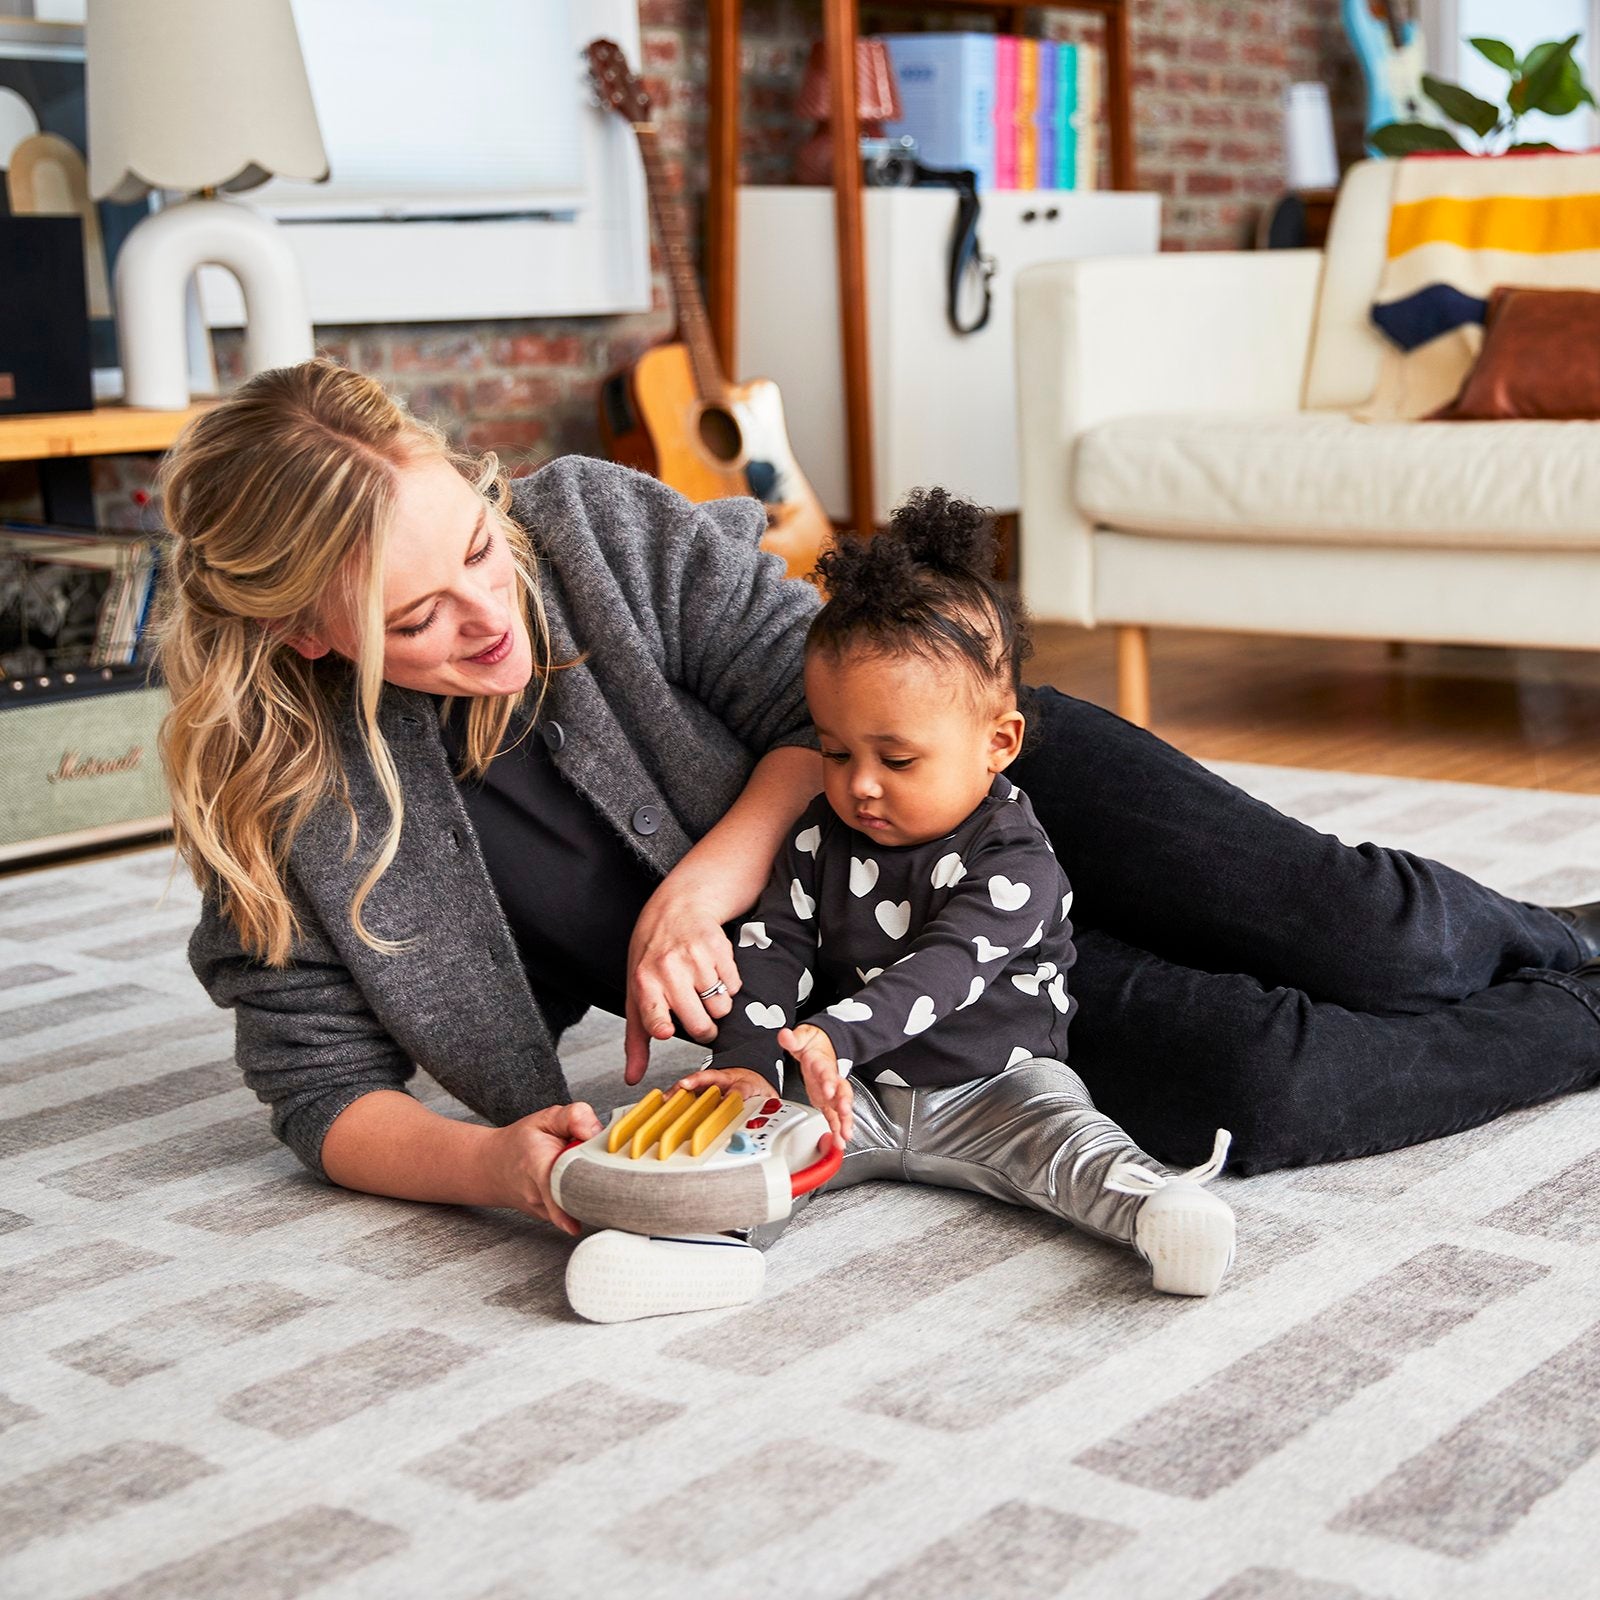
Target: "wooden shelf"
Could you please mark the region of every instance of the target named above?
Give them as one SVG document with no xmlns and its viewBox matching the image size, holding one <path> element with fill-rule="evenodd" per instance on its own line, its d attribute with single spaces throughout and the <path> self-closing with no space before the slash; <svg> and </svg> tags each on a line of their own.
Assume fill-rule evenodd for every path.
<svg viewBox="0 0 1600 1600">
<path fill-rule="evenodd" d="M 1112 188 L 1134 189 L 1128 0 L 1053 0 L 1037 7 L 980 0 L 823 0 L 823 20 L 834 129 L 857 126 L 856 44 L 859 34 L 859 10 L 864 4 L 886 9 L 915 3 L 919 9 L 989 12 L 1002 24 L 1020 33 L 1030 9 L 1093 14 L 1103 21 Z M 707 277 L 713 332 L 726 373 L 739 377 L 734 320 L 738 143 L 738 65 L 742 0 L 709 0 L 710 97 Z M 865 532 L 874 526 L 873 442 L 859 151 L 855 138 L 833 138 L 833 156 L 841 339 L 853 525 Z"/>
<path fill-rule="evenodd" d="M 189 421 L 206 409 L 202 402 L 181 411 L 161 411 L 115 405 L 100 406 L 91 411 L 0 416 L 0 462 L 163 451 L 169 447 Z"/>
</svg>

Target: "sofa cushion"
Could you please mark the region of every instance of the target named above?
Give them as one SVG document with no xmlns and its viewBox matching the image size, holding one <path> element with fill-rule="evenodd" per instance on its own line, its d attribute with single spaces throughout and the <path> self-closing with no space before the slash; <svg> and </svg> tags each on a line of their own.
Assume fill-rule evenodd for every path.
<svg viewBox="0 0 1600 1600">
<path fill-rule="evenodd" d="M 1600 549 L 1600 423 L 1539 421 L 1362 423 L 1340 411 L 1259 415 L 1149 415 L 1112 420 L 1088 430 L 1078 441 L 1074 492 L 1078 508 L 1090 521 L 1117 529 L 1193 537 L 1419 547 L 1563 549 Z"/>
</svg>

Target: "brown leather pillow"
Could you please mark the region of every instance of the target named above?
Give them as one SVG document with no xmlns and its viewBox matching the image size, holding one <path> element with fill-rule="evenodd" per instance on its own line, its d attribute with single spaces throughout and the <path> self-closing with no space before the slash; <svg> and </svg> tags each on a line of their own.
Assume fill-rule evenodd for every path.
<svg viewBox="0 0 1600 1600">
<path fill-rule="evenodd" d="M 1432 420 L 1502 420 L 1507 419 L 1600 420 L 1600 291 L 1552 290 L 1502 286 L 1493 289 L 1486 314 L 1484 344 L 1456 399 L 1432 414 Z"/>
</svg>

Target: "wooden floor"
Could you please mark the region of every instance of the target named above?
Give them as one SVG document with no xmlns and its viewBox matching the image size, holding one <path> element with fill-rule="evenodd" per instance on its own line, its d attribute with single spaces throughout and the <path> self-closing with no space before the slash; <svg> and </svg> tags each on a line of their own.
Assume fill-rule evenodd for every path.
<svg viewBox="0 0 1600 1600">
<path fill-rule="evenodd" d="M 1567 791 L 1600 792 L 1600 654 L 1449 647 L 1358 643 L 1151 630 L 1152 730 L 1198 757 Z M 1054 625 L 1035 627 L 1036 651 L 1025 676 L 1106 705 L 1115 706 L 1114 633 Z"/>
</svg>

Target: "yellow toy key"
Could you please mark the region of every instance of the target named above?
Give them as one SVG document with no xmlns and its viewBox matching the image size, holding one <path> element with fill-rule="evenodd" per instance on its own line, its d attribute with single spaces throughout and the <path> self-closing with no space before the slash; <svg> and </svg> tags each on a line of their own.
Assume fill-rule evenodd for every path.
<svg viewBox="0 0 1600 1600">
<path fill-rule="evenodd" d="M 744 1108 L 743 1096 L 731 1092 L 707 1119 L 699 1123 L 691 1135 L 690 1152 L 692 1157 L 699 1157 L 725 1129 L 742 1116 Z"/>
<path fill-rule="evenodd" d="M 668 1126 L 660 1135 L 657 1152 L 659 1160 L 667 1160 L 703 1120 L 712 1114 L 721 1097 L 721 1090 L 715 1085 L 703 1091 L 687 1111 Z"/>
<path fill-rule="evenodd" d="M 630 1157 L 636 1161 L 649 1149 L 663 1131 L 673 1123 L 691 1104 L 693 1097 L 687 1089 L 679 1089 L 638 1127 L 633 1134 L 629 1150 Z"/>
<path fill-rule="evenodd" d="M 606 1148 L 609 1153 L 615 1154 L 665 1101 L 661 1090 L 654 1089 L 643 1097 L 621 1118 L 610 1129 L 607 1137 Z"/>
</svg>

